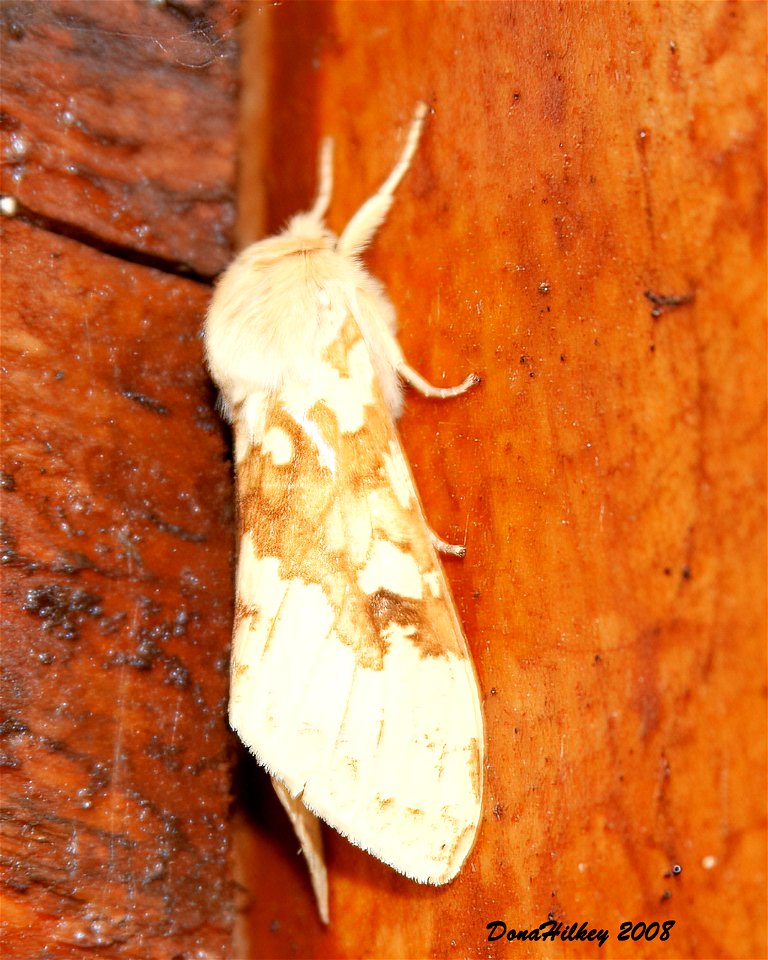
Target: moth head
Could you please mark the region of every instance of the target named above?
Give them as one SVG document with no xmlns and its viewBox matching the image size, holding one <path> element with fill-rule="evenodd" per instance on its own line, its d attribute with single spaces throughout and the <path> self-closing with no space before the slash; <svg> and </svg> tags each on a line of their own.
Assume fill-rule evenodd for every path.
<svg viewBox="0 0 768 960">
<path fill-rule="evenodd" d="M 320 250 L 333 250 L 344 256 L 355 258 L 367 248 L 383 222 L 393 202 L 394 191 L 408 168 L 417 146 L 428 107 L 421 101 L 416 107 L 402 154 L 387 178 L 375 194 L 367 199 L 352 217 L 338 237 L 327 228 L 324 218 L 330 204 L 333 185 L 333 141 L 327 137 L 321 144 L 318 168 L 318 188 L 315 202 L 311 209 L 292 218 L 284 232 L 277 239 L 291 245 L 288 252 L 312 252 Z"/>
<path fill-rule="evenodd" d="M 312 252 L 320 250 L 331 250 L 335 248 L 338 240 L 335 234 L 330 231 L 321 216 L 312 210 L 304 213 L 297 214 L 291 218 L 282 234 L 277 238 L 289 242 L 296 252 Z"/>
<path fill-rule="evenodd" d="M 339 236 L 331 232 L 325 224 L 325 215 L 330 204 L 333 188 L 333 140 L 327 137 L 321 144 L 318 167 L 318 187 L 315 202 L 311 209 L 293 217 L 281 237 L 294 242 L 296 252 L 311 252 L 319 250 L 333 250 L 346 256 L 357 256 L 368 246 L 392 203 L 392 190 L 404 171 L 400 171 L 394 181 L 392 175 L 380 191 L 364 203 L 352 218 Z"/>
<path fill-rule="evenodd" d="M 310 213 L 302 213 L 294 216 L 280 233 L 253 243 L 243 251 L 234 264 L 240 265 L 252 275 L 254 270 L 267 268 L 300 254 L 311 254 L 320 251 L 335 249 L 338 241 L 336 236 L 325 226 L 324 222 Z"/>
</svg>

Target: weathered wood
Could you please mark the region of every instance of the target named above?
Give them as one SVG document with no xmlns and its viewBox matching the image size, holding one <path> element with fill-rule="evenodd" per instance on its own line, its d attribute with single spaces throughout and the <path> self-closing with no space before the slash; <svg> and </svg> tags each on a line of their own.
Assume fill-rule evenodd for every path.
<svg viewBox="0 0 768 960">
<path fill-rule="evenodd" d="M 227 655 L 231 621 L 231 482 L 225 435 L 214 409 L 215 393 L 204 371 L 199 331 L 211 288 L 175 272 L 215 273 L 228 257 L 226 234 L 234 186 L 236 61 L 231 44 L 234 4 L 54 3 L 3 5 L 4 193 L 18 198 L 18 218 L 3 221 L 3 625 L 3 947 L 7 957 L 158 957 L 230 954 L 235 892 L 228 867 L 231 741 L 226 725 Z M 185 37 L 208 50 L 208 61 L 183 67 Z"/>
<path fill-rule="evenodd" d="M 4 263 L 3 499 L 4 531 L 3 645 L 5 726 L 3 800 L 6 834 L 6 881 L 16 907 L 5 914 L 7 945 L 19 956 L 38 955 L 44 945 L 61 957 L 78 947 L 163 957 L 169 943 L 221 949 L 232 912 L 227 874 L 228 744 L 224 723 L 229 605 L 229 480 L 191 318 L 199 318 L 207 300 L 206 288 L 140 267 L 126 266 L 69 240 L 14 222 L 3 231 L 14 252 Z"/>
<path fill-rule="evenodd" d="M 313 199 L 318 136 L 336 136 L 336 189 L 329 222 L 338 229 L 388 171 L 417 98 L 434 106 L 422 145 L 368 261 L 386 282 L 400 313 L 407 356 L 427 376 L 453 381 L 475 368 L 485 385 L 465 398 L 442 404 L 412 396 L 401 426 L 431 521 L 449 539 L 467 540 L 467 559 L 446 564 L 479 669 L 487 720 L 488 760 L 485 824 L 469 865 L 452 886 L 438 890 L 416 886 L 327 831 L 332 926 L 320 929 L 295 844 L 248 828 L 238 839 L 253 897 L 242 955 L 349 957 L 542 956 L 726 957 L 764 955 L 765 813 L 765 427 L 765 172 L 765 79 L 761 69 L 767 10 L 763 4 L 473 4 L 293 3 L 272 9 L 266 144 L 269 230 Z M 512 928 L 533 929 L 549 917 L 607 930 L 611 938 L 601 950 L 592 943 L 487 942 L 486 923 L 501 918 Z M 620 922 L 676 920 L 668 938 L 619 943 Z M 645 291 L 692 298 L 657 314 Z"/>
<path fill-rule="evenodd" d="M 124 256 L 133 253 L 166 266 L 212 277 L 226 265 L 231 251 L 233 142 L 236 107 L 237 72 L 232 69 L 236 50 L 233 30 L 236 5 L 231 2 L 154 4 L 120 0 L 106 3 L 83 0 L 12 0 L 0 9 L 4 62 L 2 136 L 5 191 L 14 194 L 28 219 Z"/>
</svg>

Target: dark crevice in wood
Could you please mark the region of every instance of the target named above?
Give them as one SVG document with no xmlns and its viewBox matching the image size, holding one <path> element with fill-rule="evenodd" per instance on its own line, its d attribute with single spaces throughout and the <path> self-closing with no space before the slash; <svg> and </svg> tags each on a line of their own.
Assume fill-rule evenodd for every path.
<svg viewBox="0 0 768 960">
<path fill-rule="evenodd" d="M 99 236 L 70 222 L 43 215 L 17 201 L 17 206 L 14 218 L 42 230 L 68 238 L 100 252 L 124 261 L 157 270 L 163 273 L 210 286 L 217 274 L 203 274 L 188 264 L 137 250 L 131 247 L 110 242 Z"/>
</svg>

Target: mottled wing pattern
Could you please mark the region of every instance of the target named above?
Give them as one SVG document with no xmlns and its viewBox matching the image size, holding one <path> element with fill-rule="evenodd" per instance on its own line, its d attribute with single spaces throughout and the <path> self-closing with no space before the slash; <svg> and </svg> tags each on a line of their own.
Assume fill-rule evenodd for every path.
<svg viewBox="0 0 768 960">
<path fill-rule="evenodd" d="M 348 316 L 324 349 L 316 378 L 305 388 L 283 391 L 265 407 L 261 443 L 241 443 L 237 474 L 241 535 L 232 662 L 231 723 L 259 761 L 308 807 L 356 843 L 416 880 L 443 883 L 456 874 L 472 846 L 481 811 L 483 726 L 476 677 L 445 577 L 438 561 L 400 442 L 376 383 L 368 351 L 355 322 Z"/>
</svg>

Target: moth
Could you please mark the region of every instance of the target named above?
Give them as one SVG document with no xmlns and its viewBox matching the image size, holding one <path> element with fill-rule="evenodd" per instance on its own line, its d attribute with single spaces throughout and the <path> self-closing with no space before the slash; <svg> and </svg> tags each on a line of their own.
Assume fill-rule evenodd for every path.
<svg viewBox="0 0 768 960">
<path fill-rule="evenodd" d="M 368 273 L 359 259 L 385 219 L 416 150 L 428 107 L 419 103 L 400 158 L 379 190 L 360 207 L 338 237 L 324 223 L 332 192 L 332 141 L 321 146 L 318 197 L 310 210 L 294 216 L 280 234 L 253 244 L 240 254 L 219 281 L 205 323 L 207 365 L 221 392 L 223 412 L 233 425 L 239 546 L 229 714 L 232 727 L 272 777 L 315 869 L 322 871 L 322 853 L 308 836 L 307 809 L 396 870 L 422 883 L 445 884 L 456 876 L 474 844 L 480 818 L 483 788 L 483 720 L 476 674 L 437 551 L 463 556 L 464 549 L 442 541 L 428 526 L 394 423 L 402 411 L 404 381 L 426 397 L 453 398 L 479 381 L 473 373 L 456 387 L 435 387 L 408 365 L 397 341 L 395 311 L 381 284 Z"/>
</svg>

